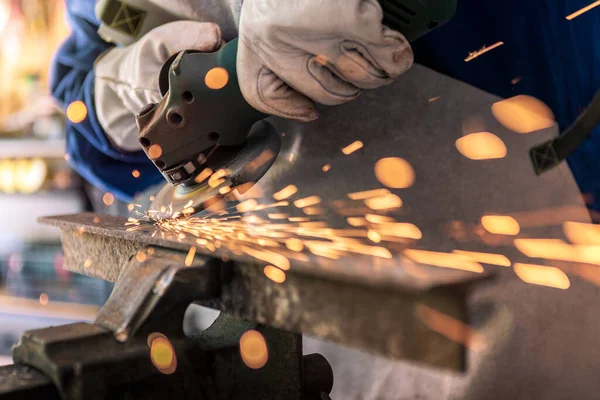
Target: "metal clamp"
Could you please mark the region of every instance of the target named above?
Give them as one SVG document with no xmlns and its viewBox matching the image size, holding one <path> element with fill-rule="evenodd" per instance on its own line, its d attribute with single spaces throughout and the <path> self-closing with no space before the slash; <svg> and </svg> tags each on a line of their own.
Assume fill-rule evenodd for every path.
<svg viewBox="0 0 600 400">
<path fill-rule="evenodd" d="M 185 266 L 185 253 L 158 249 L 141 261 L 133 257 L 123 270 L 109 299 L 100 312 L 94 324 L 77 323 L 25 332 L 12 352 L 15 363 L 32 367 L 41 372 L 54 383 L 62 399 L 71 400 L 140 399 L 162 399 L 170 397 L 204 399 L 322 399 L 321 393 L 330 391 L 333 383 L 333 373 L 325 358 L 319 355 L 302 356 L 301 335 L 262 326 L 222 314 L 212 326 L 195 337 L 189 338 L 184 335 L 182 327 L 184 313 L 191 302 L 218 297 L 221 288 L 231 280 L 232 267 L 218 259 L 197 256 L 190 267 Z M 241 335 L 249 329 L 258 329 L 269 342 L 269 364 L 259 370 L 252 370 L 243 364 L 237 348 Z M 159 369 L 151 360 L 149 340 L 157 334 L 166 336 L 170 345 L 178 367 L 168 372 Z"/>
</svg>

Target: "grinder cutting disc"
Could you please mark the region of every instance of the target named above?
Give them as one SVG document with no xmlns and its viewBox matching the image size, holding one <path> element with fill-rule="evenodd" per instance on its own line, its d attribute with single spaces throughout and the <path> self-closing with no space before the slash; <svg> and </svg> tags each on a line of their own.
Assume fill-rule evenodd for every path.
<svg viewBox="0 0 600 400">
<path fill-rule="evenodd" d="M 280 149 L 281 144 L 279 136 L 270 123 L 263 121 L 258 121 L 252 128 L 243 145 L 236 147 L 220 147 L 214 150 L 205 163 L 205 171 L 201 172 L 191 184 L 185 184 L 174 186 L 170 184 L 165 185 L 155 197 L 150 209 L 155 211 L 168 210 L 167 213 L 183 212 L 184 209 L 194 208 L 195 214 L 223 200 L 224 195 L 218 191 L 225 187 L 243 194 L 266 173 L 275 161 Z"/>
</svg>

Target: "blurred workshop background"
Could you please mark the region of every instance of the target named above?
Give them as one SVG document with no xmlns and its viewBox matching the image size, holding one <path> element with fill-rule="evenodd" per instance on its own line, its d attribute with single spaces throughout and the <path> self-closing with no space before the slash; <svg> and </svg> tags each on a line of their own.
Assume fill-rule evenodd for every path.
<svg viewBox="0 0 600 400">
<path fill-rule="evenodd" d="M 95 197 L 93 190 L 69 169 L 65 154 L 64 115 L 51 99 L 48 88 L 48 70 L 54 51 L 69 33 L 63 0 L 0 0 L 0 118 L 0 267 L 0 365 L 11 363 L 11 347 L 18 339 L 23 330 L 81 320 L 90 321 L 109 295 L 112 285 L 102 281 L 70 273 L 63 269 L 59 230 L 36 224 L 37 217 L 41 215 L 69 214 L 91 209 Z"/>
</svg>

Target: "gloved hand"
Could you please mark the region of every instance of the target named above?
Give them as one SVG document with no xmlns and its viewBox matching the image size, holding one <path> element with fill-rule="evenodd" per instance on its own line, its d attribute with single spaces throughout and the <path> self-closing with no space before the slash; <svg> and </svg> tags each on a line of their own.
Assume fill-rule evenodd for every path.
<svg viewBox="0 0 600 400">
<path fill-rule="evenodd" d="M 245 0 L 242 9 L 239 31 L 239 46 L 237 62 L 238 76 L 243 96 L 254 108 L 269 114 L 306 121 L 315 119 L 318 115 L 314 102 L 329 105 L 341 104 L 355 99 L 362 89 L 371 89 L 388 84 L 412 65 L 413 59 L 412 49 L 403 35 L 382 25 L 382 10 L 377 0 Z"/>
<path fill-rule="evenodd" d="M 177 21 L 157 27 L 149 32 L 137 42 L 125 47 L 115 47 L 99 58 L 94 66 L 95 82 L 95 108 L 98 119 L 113 144 L 124 151 L 136 151 L 141 149 L 137 139 L 138 133 L 135 116 L 147 103 L 159 103 L 162 97 L 158 88 L 158 76 L 161 68 L 170 56 L 186 49 L 191 49 L 207 52 L 216 51 L 221 45 L 222 40 L 220 27 L 213 23 L 204 23 L 192 21 Z"/>
</svg>

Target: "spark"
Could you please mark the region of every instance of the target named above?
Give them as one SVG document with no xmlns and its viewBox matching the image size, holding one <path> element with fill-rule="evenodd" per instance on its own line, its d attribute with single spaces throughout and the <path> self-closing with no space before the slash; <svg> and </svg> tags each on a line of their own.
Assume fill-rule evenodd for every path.
<svg viewBox="0 0 600 400">
<path fill-rule="evenodd" d="M 567 20 L 571 20 L 594 8 L 598 6 L 600 6 L 600 0 L 594 2 L 589 5 L 584 7 L 573 13 L 567 16 L 566 17 Z"/>
<path fill-rule="evenodd" d="M 238 204 L 236 207 L 237 211 L 241 212 L 245 212 L 252 211 L 256 209 L 258 205 L 257 201 L 253 199 L 250 199 Z"/>
<path fill-rule="evenodd" d="M 520 77 L 515 77 L 515 78 L 511 80 L 511 84 L 515 85 L 521 81 L 523 79 Z"/>
<path fill-rule="evenodd" d="M 420 229 L 415 225 L 410 223 L 399 223 L 396 222 L 392 223 L 384 223 L 374 228 L 380 235 L 397 237 L 409 239 L 414 239 L 418 240 L 422 238 L 422 233 Z"/>
<path fill-rule="evenodd" d="M 315 205 L 320 203 L 321 201 L 320 197 L 316 196 L 312 196 L 294 201 L 294 205 L 299 208 L 302 208 Z"/>
<path fill-rule="evenodd" d="M 558 268 L 540 265 L 516 263 L 513 268 L 518 277 L 525 282 L 538 285 L 552 287 L 560 289 L 568 289 L 570 286 L 570 281 L 566 274 Z"/>
<path fill-rule="evenodd" d="M 132 172 L 132 176 L 135 178 L 139 178 L 141 174 L 140 173 L 137 169 L 134 169 Z"/>
<path fill-rule="evenodd" d="M 185 259 L 185 262 L 184 262 L 187 267 L 190 267 L 192 264 L 193 263 L 196 252 L 196 247 L 191 247 Z"/>
<path fill-rule="evenodd" d="M 266 149 L 261 152 L 257 157 L 248 163 L 245 167 L 246 171 L 253 172 L 255 171 L 273 159 L 275 155 L 272 150 Z"/>
<path fill-rule="evenodd" d="M 280 200 L 284 200 L 295 194 L 298 190 L 296 186 L 294 185 L 288 185 L 283 189 L 278 192 L 276 192 L 273 196 L 274 199 L 280 201 Z"/>
<path fill-rule="evenodd" d="M 500 41 L 488 47 L 484 46 L 479 50 L 474 52 L 470 52 L 468 57 L 463 61 L 468 62 L 469 62 L 478 57 L 489 51 L 490 51 L 504 44 L 502 41 Z"/>
<path fill-rule="evenodd" d="M 522 253 L 529 257 L 536 258 L 543 258 L 567 261 L 578 261 L 579 255 L 576 247 L 565 242 L 559 239 L 515 239 L 514 242 L 515 247 Z"/>
<path fill-rule="evenodd" d="M 115 200 L 113 193 L 108 192 L 103 195 L 103 201 L 106 206 L 109 206 L 113 204 Z"/>
<path fill-rule="evenodd" d="M 304 245 L 302 241 L 298 239 L 294 238 L 291 238 L 286 240 L 286 247 L 290 250 L 297 252 L 301 252 L 304 248 Z"/>
<path fill-rule="evenodd" d="M 149 200 L 152 201 L 154 201 L 155 200 L 155 196 L 149 196 Z"/>
<path fill-rule="evenodd" d="M 458 254 L 434 252 L 429 251 L 409 249 L 405 251 L 406 256 L 412 260 L 419 263 L 429 265 L 445 268 L 449 268 L 468 271 L 472 272 L 481 273 L 484 271 L 483 267 L 477 262 L 468 260 Z"/>
<path fill-rule="evenodd" d="M 378 224 L 381 223 L 395 222 L 395 221 L 392 217 L 383 216 L 375 214 L 366 214 L 365 216 L 365 220 L 369 222 Z"/>
<path fill-rule="evenodd" d="M 446 337 L 455 342 L 459 343 L 472 350 L 479 351 L 484 350 L 487 344 L 483 336 L 472 327 L 463 322 L 423 304 L 418 304 L 416 310 L 419 317 L 428 328 Z"/>
<path fill-rule="evenodd" d="M 269 215 L 268 213 L 268 218 L 273 219 L 279 220 L 280 219 L 287 219 L 287 215 L 286 214 L 278 213 L 270 213 Z"/>
<path fill-rule="evenodd" d="M 270 265 L 264 267 L 264 273 L 268 278 L 277 283 L 282 283 L 286 280 L 286 276 L 285 272 L 278 268 Z"/>
<path fill-rule="evenodd" d="M 590 245 L 600 245 L 600 225 L 578 222 L 568 221 L 563 223 L 563 230 L 569 241 L 575 244 Z"/>
<path fill-rule="evenodd" d="M 489 232 L 494 234 L 511 235 L 517 235 L 520 231 L 520 227 L 518 222 L 514 218 L 510 216 L 492 215 L 488 215 L 481 218 L 481 223 L 485 230 Z"/>
<path fill-rule="evenodd" d="M 99 224 L 100 220 L 98 217 L 94 217 L 93 222 L 97 224 L 98 222 Z"/>
<path fill-rule="evenodd" d="M 92 264 L 92 262 L 90 258 L 89 258 L 87 259 L 86 259 L 83 266 L 85 267 L 83 268 L 89 268 Z"/>
<path fill-rule="evenodd" d="M 342 149 L 342 153 L 346 155 L 352 154 L 354 152 L 362 148 L 363 147 L 363 143 L 360 141 L 355 141 Z"/>
<path fill-rule="evenodd" d="M 543 258 L 564 261 L 577 262 L 593 264 L 600 264 L 600 246 L 596 245 L 571 245 L 559 239 L 516 239 L 514 242 L 516 248 L 528 257 L 537 258 Z"/>
<path fill-rule="evenodd" d="M 383 210 L 402 207 L 403 203 L 400 197 L 394 194 L 388 194 L 388 195 L 377 197 L 375 197 L 364 200 L 365 205 L 370 208 L 374 210 Z"/>
<path fill-rule="evenodd" d="M 197 183 L 201 183 L 211 176 L 213 174 L 213 170 L 209 168 L 204 168 L 194 179 L 195 182 Z"/>
<path fill-rule="evenodd" d="M 509 259 L 505 256 L 500 254 L 496 254 L 477 252 L 458 250 L 453 250 L 453 254 L 454 253 L 464 257 L 469 260 L 478 262 L 486 264 L 510 267 L 511 263 Z"/>
<path fill-rule="evenodd" d="M 430 103 L 433 102 L 434 102 L 441 98 L 441 96 L 435 96 L 437 97 L 433 97 L 428 100 Z"/>
<path fill-rule="evenodd" d="M 226 169 L 221 169 L 211 175 L 208 181 L 208 185 L 212 188 L 215 188 L 221 185 L 231 173 L 232 172 Z"/>
<path fill-rule="evenodd" d="M 368 233 L 368 238 L 375 243 L 377 243 L 381 242 L 381 236 L 378 232 L 373 230 L 369 230 Z"/>
<path fill-rule="evenodd" d="M 306 207 L 301 210 L 307 215 L 320 215 L 324 214 L 324 209 L 320 207 Z"/>
<path fill-rule="evenodd" d="M 378 197 L 387 195 L 391 193 L 388 189 L 383 188 L 381 189 L 377 189 L 358 192 L 350 193 L 348 195 L 349 198 L 353 200 L 362 200 L 374 197 Z"/>
<path fill-rule="evenodd" d="M 270 204 L 259 204 L 257 200 L 250 198 L 230 207 L 202 214 L 174 211 L 172 207 L 162 206 L 160 210 L 147 210 L 143 213 L 138 212 L 126 222 L 127 230 L 151 229 L 152 234 L 189 243 L 193 240 L 194 248 L 188 255 L 186 266 L 192 259 L 191 252 L 204 251 L 214 252 L 219 248 L 239 256 L 246 255 L 282 271 L 288 271 L 291 266 L 290 260 L 309 262 L 309 252 L 316 256 L 335 260 L 356 255 L 387 259 L 395 257 L 385 243 L 409 244 L 408 240 L 420 240 L 423 234 L 416 225 L 406 222 L 398 222 L 392 217 L 371 212 L 365 207 L 355 207 L 352 211 L 343 204 L 349 200 L 339 200 L 331 203 L 337 208 L 341 207 L 352 213 L 346 220 L 350 228 L 329 226 L 328 222 L 315 217 L 326 210 L 316 205 L 321 203 L 320 197 L 312 195 L 297 200 L 292 204 L 284 199 L 299 191 L 292 184 L 273 195 L 278 202 Z M 387 189 L 381 188 L 348 194 L 350 198 L 362 200 L 372 209 L 389 210 L 403 205 L 401 199 Z M 482 267 L 477 263 L 456 254 L 447 254 L 456 263 L 459 258 L 463 269 L 479 271 Z M 294 214 L 295 208 L 286 213 L 284 207 L 300 207 L 309 217 L 288 216 Z M 278 208 L 278 211 L 257 215 L 259 210 Z M 446 261 L 443 266 L 450 268 L 462 268 L 453 264 Z M 135 258 L 145 260 L 146 254 L 141 251 Z M 282 276 L 280 272 L 271 272 L 269 277 Z M 424 256 L 421 252 L 412 257 Z"/>
<path fill-rule="evenodd" d="M 330 164 L 326 164 L 322 167 L 322 171 L 324 172 L 328 172 L 331 168 L 331 165 Z"/>
<path fill-rule="evenodd" d="M 361 217 L 350 217 L 346 219 L 349 225 L 357 227 L 360 226 L 364 226 L 368 225 L 368 223 L 366 219 Z"/>
<path fill-rule="evenodd" d="M 246 246 L 242 246 L 241 249 L 243 252 L 255 258 L 272 264 L 283 270 L 290 270 L 290 263 L 288 259 L 284 255 L 264 250 L 253 249 L 253 248 Z"/>
</svg>

